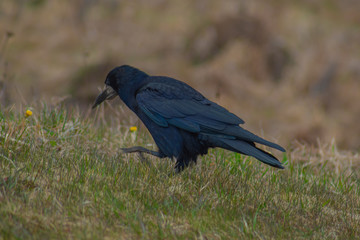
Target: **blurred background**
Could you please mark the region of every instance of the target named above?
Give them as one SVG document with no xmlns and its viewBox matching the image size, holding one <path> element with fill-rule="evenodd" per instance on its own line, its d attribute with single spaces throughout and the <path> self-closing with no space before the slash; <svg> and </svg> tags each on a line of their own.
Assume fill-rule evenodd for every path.
<svg viewBox="0 0 360 240">
<path fill-rule="evenodd" d="M 259 0 L 255 1 L 229 0 L 224 1 L 212 0 L 135 0 L 131 1 L 99 0 L 68 0 L 60 1 L 38 0 L 0 0 L 0 103 L 2 108 L 13 106 L 31 106 L 37 102 L 44 101 L 54 104 L 62 103 L 69 107 L 78 106 L 84 112 L 88 111 L 104 82 L 106 74 L 115 66 L 127 64 L 137 67 L 152 75 L 167 75 L 188 83 L 210 99 L 219 103 L 245 120 L 245 127 L 266 138 L 288 147 L 294 141 L 316 145 L 320 142 L 329 142 L 334 138 L 339 148 L 360 151 L 360 0 Z M 137 119 L 130 112 L 126 111 L 123 117 Z M 118 100 L 111 104 L 115 107 L 121 104 Z"/>
</svg>

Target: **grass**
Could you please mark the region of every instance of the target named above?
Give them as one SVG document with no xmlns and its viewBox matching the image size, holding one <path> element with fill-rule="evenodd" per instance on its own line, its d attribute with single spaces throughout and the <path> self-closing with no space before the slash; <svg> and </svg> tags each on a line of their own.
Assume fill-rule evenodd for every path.
<svg viewBox="0 0 360 240">
<path fill-rule="evenodd" d="M 121 155 L 118 148 L 137 144 L 146 145 L 153 142 L 146 131 L 129 132 L 129 126 L 99 121 L 100 115 L 82 118 L 77 111 L 43 105 L 35 109 L 33 115 L 27 117 L 10 109 L 0 110 L 0 239 L 211 239 L 346 239 L 360 238 L 360 181 L 358 167 L 352 159 L 358 160 L 358 156 L 350 155 L 344 159 L 334 146 L 314 152 L 307 151 L 311 147 L 303 146 L 291 149 L 282 157 L 287 169 L 277 170 L 260 163 L 252 158 L 217 149 L 204 156 L 197 165 L 177 175 L 172 175 L 174 163 L 168 159 L 162 160 L 149 157 L 149 163 L 141 162 L 136 155 Z M 343 164 L 338 164 L 336 159 L 344 160 Z"/>
</svg>

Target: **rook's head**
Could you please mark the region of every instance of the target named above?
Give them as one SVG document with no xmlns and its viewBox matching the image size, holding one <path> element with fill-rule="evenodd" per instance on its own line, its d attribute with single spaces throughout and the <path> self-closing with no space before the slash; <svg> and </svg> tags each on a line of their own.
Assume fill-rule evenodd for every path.
<svg viewBox="0 0 360 240">
<path fill-rule="evenodd" d="M 106 100 L 110 100 L 114 98 L 127 88 L 131 87 L 132 83 L 135 82 L 139 79 L 141 79 L 145 76 L 147 76 L 145 73 L 133 67 L 127 65 L 123 65 L 115 68 L 109 72 L 106 78 L 105 83 L 105 89 L 99 95 L 96 99 L 94 105 L 91 107 L 94 108 Z"/>
</svg>

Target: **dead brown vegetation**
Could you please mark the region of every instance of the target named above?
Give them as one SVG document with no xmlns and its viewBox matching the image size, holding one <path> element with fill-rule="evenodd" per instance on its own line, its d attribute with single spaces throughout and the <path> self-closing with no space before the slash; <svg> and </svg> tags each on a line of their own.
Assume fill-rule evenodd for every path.
<svg viewBox="0 0 360 240">
<path fill-rule="evenodd" d="M 65 1 L 5 1 L 0 1 L 0 37 L 4 47 L 0 50 L 1 92 L 1 104 L 8 105 L 19 103 L 29 105 L 36 99 L 50 99 L 55 96 L 70 96 L 71 105 L 80 101 L 85 108 L 97 93 L 97 86 L 101 86 L 105 75 L 114 66 L 124 64 L 134 65 L 152 74 L 171 76 L 189 83 L 210 98 L 227 107 L 245 120 L 249 129 L 261 134 L 261 128 L 267 136 L 272 136 L 285 146 L 295 139 L 315 145 L 319 139 L 325 143 L 335 138 L 340 148 L 356 150 L 360 149 L 360 110 L 359 106 L 360 72 L 360 18 L 358 1 L 309 1 L 262 0 L 258 1 L 166 1 L 157 0 L 143 1 L 89 1 L 85 0 Z"/>
</svg>

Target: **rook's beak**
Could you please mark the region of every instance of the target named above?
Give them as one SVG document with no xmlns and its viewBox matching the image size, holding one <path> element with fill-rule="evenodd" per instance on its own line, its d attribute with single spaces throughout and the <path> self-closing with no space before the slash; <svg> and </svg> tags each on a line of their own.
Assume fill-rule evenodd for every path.
<svg viewBox="0 0 360 240">
<path fill-rule="evenodd" d="M 116 91 L 111 87 L 110 86 L 106 86 L 106 87 L 101 94 L 99 94 L 94 103 L 92 107 L 92 109 L 93 109 L 106 100 L 110 100 L 114 98 L 118 95 Z"/>
</svg>

